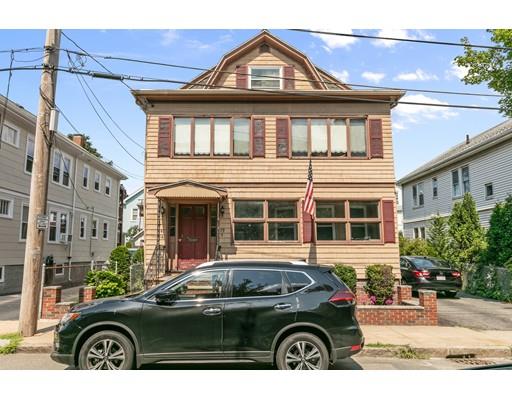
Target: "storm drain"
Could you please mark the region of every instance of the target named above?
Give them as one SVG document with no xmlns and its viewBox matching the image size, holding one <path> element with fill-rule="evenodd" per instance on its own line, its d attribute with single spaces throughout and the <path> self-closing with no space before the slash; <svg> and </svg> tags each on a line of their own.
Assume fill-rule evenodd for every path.
<svg viewBox="0 0 512 400">
<path fill-rule="evenodd" d="M 451 360 L 458 364 L 462 365 L 471 366 L 485 366 L 497 364 L 493 361 L 486 360 L 474 358 L 452 358 Z"/>
</svg>

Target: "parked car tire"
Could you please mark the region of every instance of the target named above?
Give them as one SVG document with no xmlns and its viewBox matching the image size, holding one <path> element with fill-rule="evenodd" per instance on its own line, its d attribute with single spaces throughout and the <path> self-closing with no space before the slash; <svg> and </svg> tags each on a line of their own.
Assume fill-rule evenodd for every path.
<svg viewBox="0 0 512 400">
<path fill-rule="evenodd" d="M 124 335 L 116 331 L 106 330 L 94 334 L 84 342 L 80 350 L 78 360 L 78 367 L 82 370 L 105 369 L 109 369 L 128 370 L 133 368 L 135 352 L 132 342 Z"/>
<path fill-rule="evenodd" d="M 444 293 L 446 297 L 451 298 L 455 298 L 458 292 L 456 291 L 445 291 Z"/>
<path fill-rule="evenodd" d="M 329 366 L 329 355 L 326 347 L 322 340 L 310 333 L 295 333 L 286 338 L 279 346 L 276 356 L 276 364 L 279 370 L 300 369 L 312 369 L 327 370 Z"/>
</svg>

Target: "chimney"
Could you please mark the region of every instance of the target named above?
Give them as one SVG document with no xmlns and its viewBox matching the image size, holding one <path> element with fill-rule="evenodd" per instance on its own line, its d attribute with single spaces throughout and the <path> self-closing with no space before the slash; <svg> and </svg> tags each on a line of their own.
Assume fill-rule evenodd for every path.
<svg viewBox="0 0 512 400">
<path fill-rule="evenodd" d="M 466 134 L 466 144 L 469 144 L 470 143 L 470 139 L 469 134 Z"/>
<path fill-rule="evenodd" d="M 76 144 L 83 148 L 85 144 L 85 139 L 84 135 L 80 134 L 75 134 L 73 135 L 72 136 L 72 141 Z"/>
</svg>

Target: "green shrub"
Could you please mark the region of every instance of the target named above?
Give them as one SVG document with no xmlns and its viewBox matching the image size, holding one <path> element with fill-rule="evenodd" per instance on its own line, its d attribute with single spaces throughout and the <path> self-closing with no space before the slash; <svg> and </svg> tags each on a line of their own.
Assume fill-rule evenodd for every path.
<svg viewBox="0 0 512 400">
<path fill-rule="evenodd" d="M 143 247 L 141 247 L 137 249 L 137 251 L 133 254 L 132 259 L 132 263 L 143 263 L 144 259 L 144 251 Z"/>
<path fill-rule="evenodd" d="M 104 270 L 100 271 L 89 271 L 86 277 L 85 283 L 89 286 L 94 286 L 96 289 L 96 297 L 101 298 L 122 295 L 126 293 L 126 282 L 121 275 L 109 270 Z"/>
<path fill-rule="evenodd" d="M 511 272 L 512 270 L 508 265 L 512 265 L 512 196 L 508 196 L 505 201 L 497 204 L 491 215 L 489 228 L 486 235 L 488 246 L 486 253 L 485 261 L 489 264 L 500 266 L 506 266 Z"/>
<path fill-rule="evenodd" d="M 430 249 L 426 240 L 422 239 L 411 239 L 407 238 L 400 234 L 399 238 L 400 256 L 427 256 L 431 255 L 430 253 Z"/>
<path fill-rule="evenodd" d="M 129 278 L 129 267 L 131 263 L 131 256 L 129 251 L 127 247 L 123 245 L 117 247 L 111 252 L 109 260 L 110 268 L 112 271 L 116 271 L 118 274 L 122 276 L 125 282 L 128 282 Z"/>
<path fill-rule="evenodd" d="M 365 288 L 372 304 L 382 305 L 384 304 L 392 304 L 392 299 L 394 284 L 394 276 L 392 270 L 392 266 L 383 264 L 376 264 L 370 265 L 366 268 L 366 276 L 367 282 Z"/>
<path fill-rule="evenodd" d="M 348 265 L 340 264 L 336 264 L 333 271 L 351 290 L 355 293 L 357 281 L 357 275 L 354 267 Z"/>
</svg>

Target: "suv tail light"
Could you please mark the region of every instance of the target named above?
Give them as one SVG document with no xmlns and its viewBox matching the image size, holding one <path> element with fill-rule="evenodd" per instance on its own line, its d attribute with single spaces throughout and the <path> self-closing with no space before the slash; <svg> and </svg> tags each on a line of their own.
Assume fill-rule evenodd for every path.
<svg viewBox="0 0 512 400">
<path fill-rule="evenodd" d="M 419 277 L 425 277 L 425 278 L 430 276 L 430 272 L 425 270 L 420 271 L 414 270 L 416 271 L 413 271 L 414 276 L 418 278 Z"/>
<path fill-rule="evenodd" d="M 339 290 L 330 297 L 329 302 L 330 302 L 336 305 L 351 304 L 355 304 L 355 296 L 348 288 L 346 289 Z"/>
<path fill-rule="evenodd" d="M 461 276 L 461 273 L 458 271 L 454 271 L 451 273 L 453 277 L 457 277 L 456 278 Z"/>
</svg>

